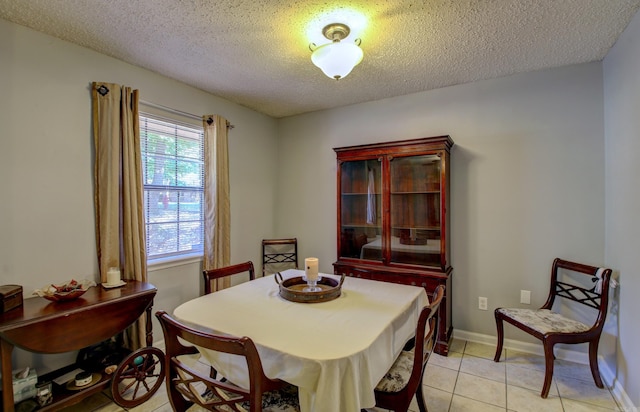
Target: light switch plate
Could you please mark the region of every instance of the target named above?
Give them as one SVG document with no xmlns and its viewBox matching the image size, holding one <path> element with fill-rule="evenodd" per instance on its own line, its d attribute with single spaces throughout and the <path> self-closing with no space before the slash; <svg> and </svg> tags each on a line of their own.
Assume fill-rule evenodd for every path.
<svg viewBox="0 0 640 412">
<path fill-rule="evenodd" d="M 530 304 L 531 302 L 531 291 L 525 290 L 521 290 L 520 303 L 525 304 Z"/>
</svg>

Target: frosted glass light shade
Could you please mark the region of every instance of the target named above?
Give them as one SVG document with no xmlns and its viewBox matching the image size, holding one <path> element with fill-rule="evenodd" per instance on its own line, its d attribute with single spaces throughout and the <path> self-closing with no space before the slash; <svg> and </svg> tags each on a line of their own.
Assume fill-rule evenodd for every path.
<svg viewBox="0 0 640 412">
<path fill-rule="evenodd" d="M 312 62 L 324 72 L 329 77 L 338 80 L 348 75 L 356 65 L 362 61 L 363 57 L 363 50 L 354 43 L 340 42 L 332 42 L 319 47 L 314 50 L 311 56 Z"/>
</svg>

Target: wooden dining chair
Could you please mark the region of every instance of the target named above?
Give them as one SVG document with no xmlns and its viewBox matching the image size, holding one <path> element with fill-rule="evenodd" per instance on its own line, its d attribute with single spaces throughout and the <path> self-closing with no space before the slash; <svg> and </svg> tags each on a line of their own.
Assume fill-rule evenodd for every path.
<svg viewBox="0 0 640 412">
<path fill-rule="evenodd" d="M 436 314 L 445 292 L 445 287 L 441 284 L 435 290 L 430 304 L 422 309 L 417 324 L 415 336 L 415 343 L 412 350 L 403 350 L 392 366 L 375 388 L 376 407 L 401 412 L 406 412 L 415 394 L 420 412 L 427 412 L 422 387 L 424 370 L 435 345 L 437 333 L 437 318 Z"/>
<path fill-rule="evenodd" d="M 283 381 L 270 379 L 265 376 L 256 346 L 249 337 L 238 337 L 218 335 L 194 329 L 174 319 L 164 311 L 157 311 L 156 315 L 162 327 L 165 341 L 165 368 L 167 372 L 167 388 L 170 401 L 174 411 L 182 412 L 188 410 L 228 411 L 271 412 L 300 412 L 297 388 Z M 249 389 L 242 388 L 226 380 L 216 380 L 195 366 L 192 355 L 199 353 L 196 347 L 245 357 L 249 376 Z M 187 346 L 181 342 L 193 345 Z"/>
<path fill-rule="evenodd" d="M 288 238 L 284 239 L 262 239 L 262 276 L 268 275 L 277 272 L 291 268 L 298 269 L 297 238 Z"/>
<path fill-rule="evenodd" d="M 255 272 L 253 263 L 249 261 L 242 263 L 233 265 L 215 269 L 205 270 L 203 271 L 204 283 L 204 293 L 208 294 L 212 292 L 211 284 L 214 280 L 228 276 L 235 275 L 247 272 L 249 273 L 249 280 L 255 280 Z"/>
<path fill-rule="evenodd" d="M 494 313 L 496 321 L 498 338 L 494 361 L 498 363 L 502 352 L 504 338 L 503 321 L 507 322 L 542 341 L 545 359 L 545 377 L 541 393 L 541 398 L 547 398 L 553 377 L 554 361 L 554 345 L 558 343 L 570 344 L 589 343 L 589 359 L 592 376 L 598 388 L 604 387 L 599 371 L 597 359 L 598 345 L 607 314 L 608 304 L 608 294 L 612 269 L 606 269 L 563 260 L 556 258 L 552 264 L 550 290 L 546 303 L 539 309 L 513 308 L 497 308 Z M 557 298 L 562 298 L 588 306 L 597 311 L 594 323 L 590 325 L 564 316 L 551 310 Z M 559 280 L 559 276 L 564 270 L 576 273 L 579 277 L 588 276 L 596 284 L 591 288 L 587 288 L 575 281 L 571 283 Z"/>
</svg>

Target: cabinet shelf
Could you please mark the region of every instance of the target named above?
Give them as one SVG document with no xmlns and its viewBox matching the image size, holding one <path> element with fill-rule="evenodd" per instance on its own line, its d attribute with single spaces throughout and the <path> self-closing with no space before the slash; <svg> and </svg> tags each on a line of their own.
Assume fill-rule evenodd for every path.
<svg viewBox="0 0 640 412">
<path fill-rule="evenodd" d="M 438 190 L 439 191 L 402 191 L 390 192 L 391 195 L 412 195 L 431 194 L 438 194 L 442 193 Z"/>
<path fill-rule="evenodd" d="M 421 285 L 431 294 L 438 285 L 445 285 L 446 289 L 444 301 L 439 312 L 440 319 L 436 352 L 447 355 L 452 330 L 451 319 L 451 278 L 452 270 L 449 264 L 449 215 L 445 212 L 449 211 L 449 156 L 453 142 L 449 136 L 438 137 L 335 148 L 338 166 L 337 221 L 337 250 L 338 260 L 333 264 L 335 273 L 406 284 Z"/>
<path fill-rule="evenodd" d="M 360 192 L 342 192 L 344 193 L 340 193 L 344 196 L 369 196 L 369 194 L 365 192 L 364 193 Z M 376 196 L 380 196 L 383 194 L 379 193 L 371 193 Z"/>
<path fill-rule="evenodd" d="M 103 373 L 100 381 L 90 387 L 76 391 L 67 390 L 64 385 L 59 385 L 54 382 L 53 381 L 59 377 L 78 368 L 78 365 L 72 364 L 44 375 L 39 378 L 39 381 L 52 381 L 53 398 L 53 402 L 50 404 L 38 409 L 38 411 L 58 410 L 62 407 L 72 405 L 76 403 L 81 399 L 91 395 L 102 391 L 107 388 L 111 380 L 111 376 Z"/>
<path fill-rule="evenodd" d="M 392 230 L 395 229 L 409 230 L 413 229 L 418 230 L 439 231 L 441 230 L 441 227 L 437 226 L 392 226 Z"/>
</svg>

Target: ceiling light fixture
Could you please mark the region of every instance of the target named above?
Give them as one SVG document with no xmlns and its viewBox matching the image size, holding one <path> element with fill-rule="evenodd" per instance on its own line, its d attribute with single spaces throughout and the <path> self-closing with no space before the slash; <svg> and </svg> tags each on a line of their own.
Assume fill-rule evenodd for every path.
<svg viewBox="0 0 640 412">
<path fill-rule="evenodd" d="M 361 62 L 363 58 L 363 51 L 359 46 L 361 43 L 360 39 L 356 39 L 354 43 L 346 42 L 340 42 L 349 35 L 350 30 L 347 25 L 340 23 L 333 23 L 324 27 L 322 31 L 323 35 L 333 42 L 317 47 L 313 42 L 309 46 L 312 52 L 311 61 L 318 67 L 329 77 L 338 80 L 347 76 L 357 64 Z"/>
</svg>

